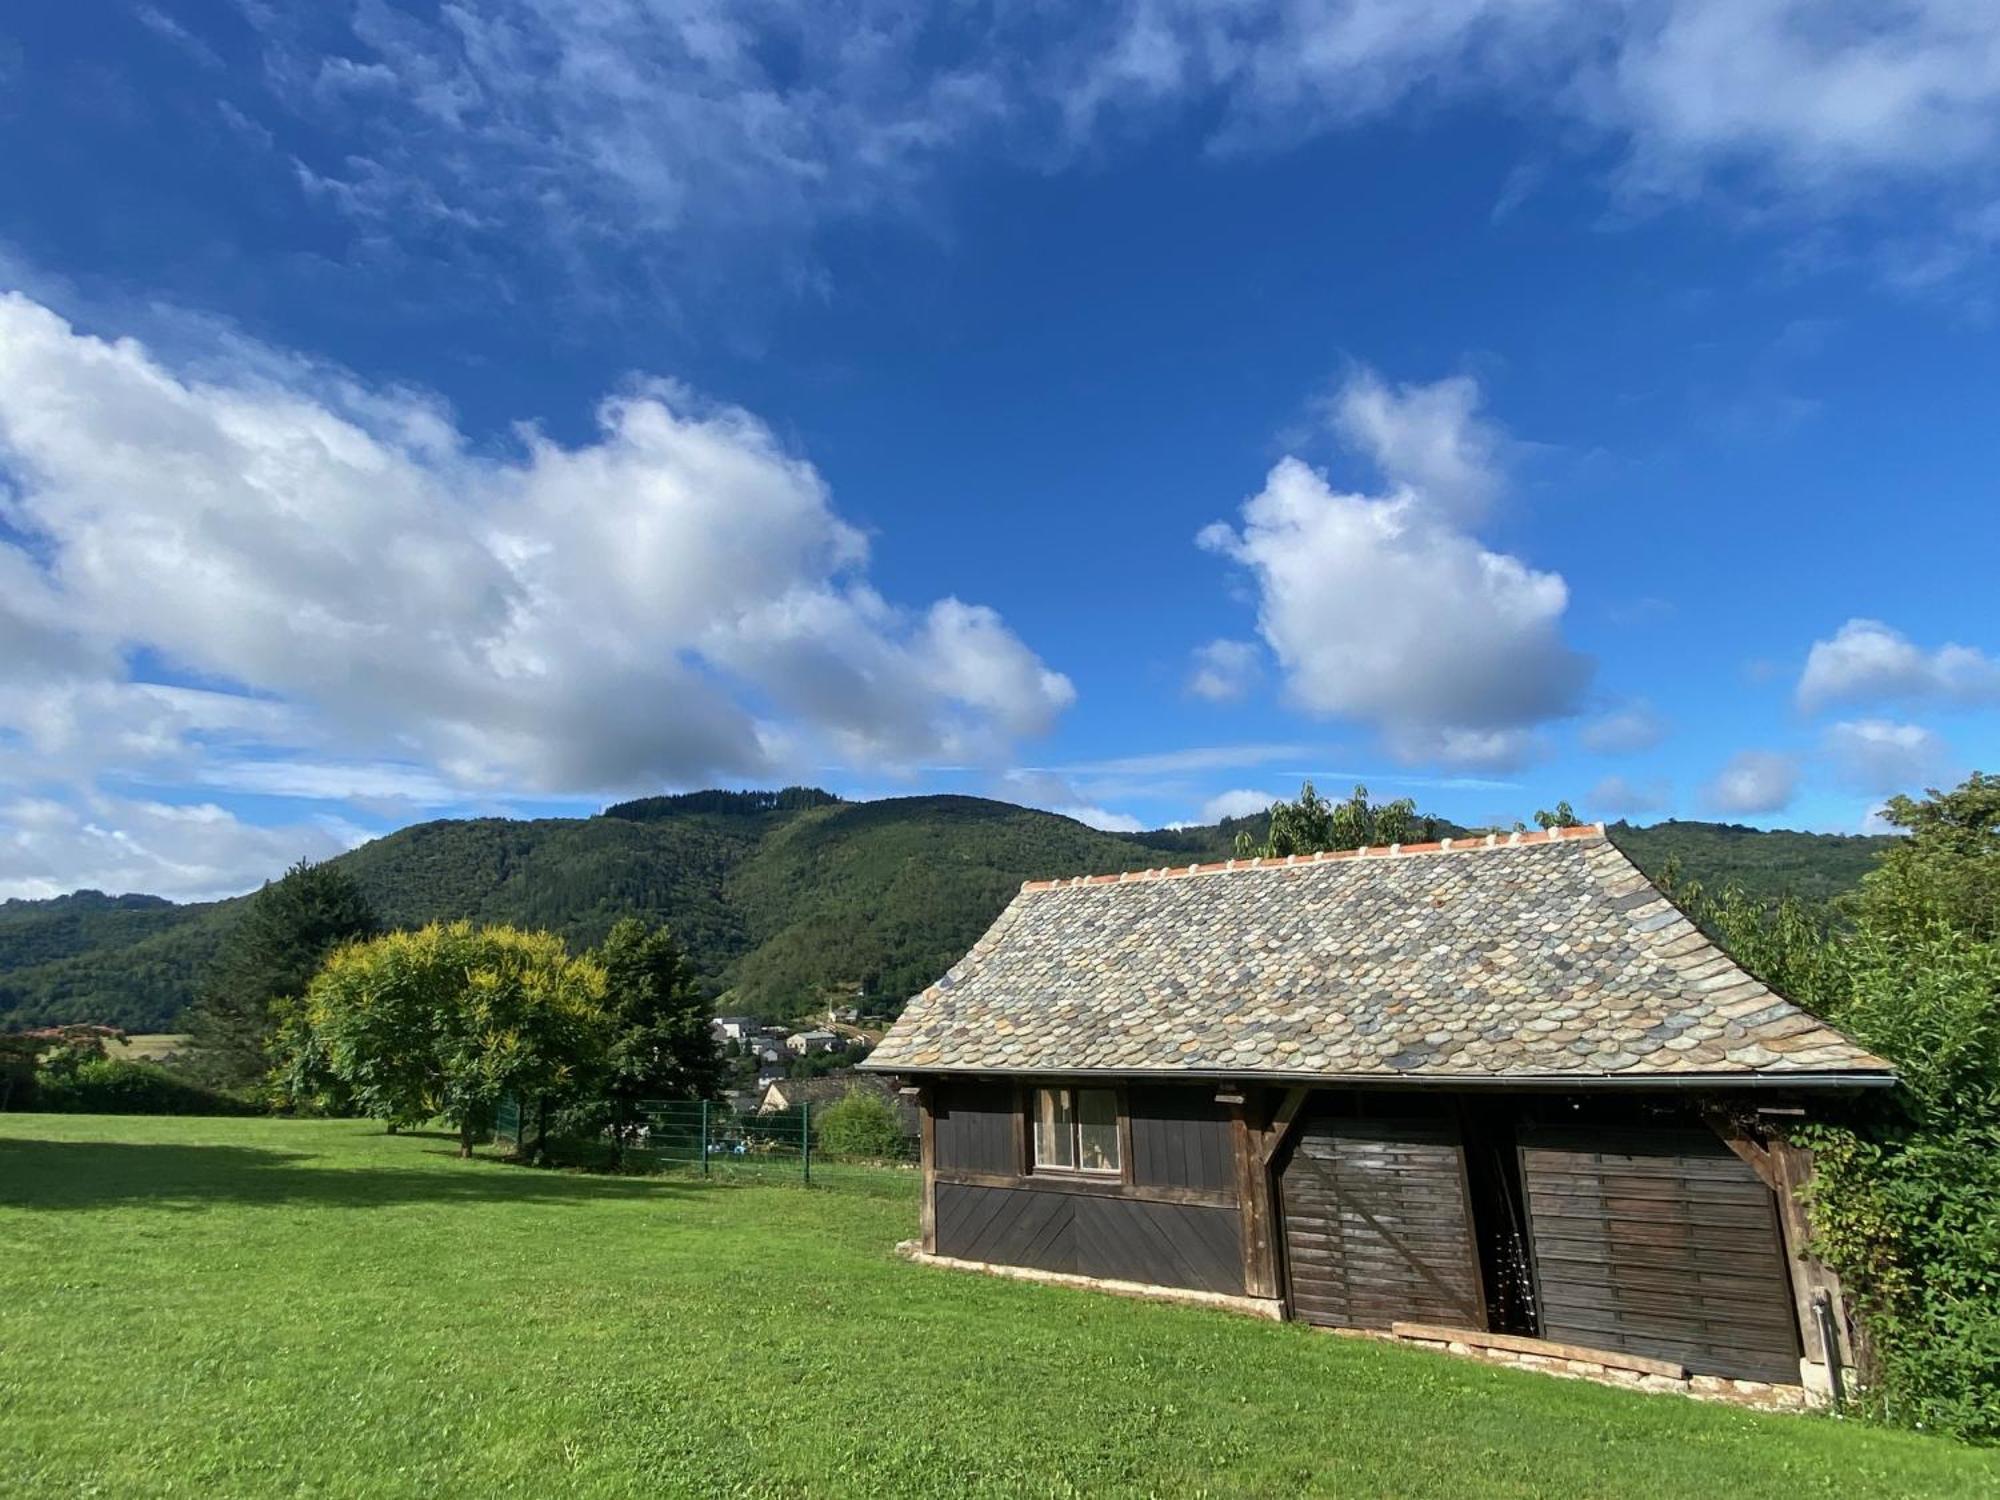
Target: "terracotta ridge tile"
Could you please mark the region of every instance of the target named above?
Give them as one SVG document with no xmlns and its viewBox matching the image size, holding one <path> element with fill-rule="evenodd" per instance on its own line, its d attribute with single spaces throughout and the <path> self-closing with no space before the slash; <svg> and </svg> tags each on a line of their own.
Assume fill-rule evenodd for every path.
<svg viewBox="0 0 2000 1500">
<path fill-rule="evenodd" d="M 1214 874 L 1291 868 L 1344 860 L 1398 858 L 1442 853 L 1459 854 L 1495 849 L 1589 840 L 1608 840 L 1603 822 L 1566 828 L 1446 838 L 1434 842 L 1373 846 L 1300 855 L 1238 858 L 1179 866 L 1023 881 L 1020 894 L 1107 884 L 1128 884 Z"/>
</svg>

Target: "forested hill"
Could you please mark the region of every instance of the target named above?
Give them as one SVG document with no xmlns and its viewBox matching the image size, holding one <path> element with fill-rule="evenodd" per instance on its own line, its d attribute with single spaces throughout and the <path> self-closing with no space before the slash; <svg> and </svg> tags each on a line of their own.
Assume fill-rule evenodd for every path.
<svg viewBox="0 0 2000 1500">
<path fill-rule="evenodd" d="M 1263 819 L 1134 835 L 1105 834 L 1053 814 L 967 797 L 919 797 L 848 804 L 802 788 L 780 793 L 705 793 L 643 799 L 582 819 L 436 821 L 403 829 L 339 857 L 392 926 L 456 917 L 550 928 L 579 945 L 594 944 L 622 914 L 667 921 L 689 949 L 707 988 L 741 1010 L 786 1017 L 820 996 L 860 990 L 896 1002 L 931 982 L 979 936 L 1023 880 L 1225 857 L 1239 828 L 1261 835 Z M 84 1019 L 140 1030 L 170 1029 L 244 900 L 181 906 L 146 897 L 81 892 L 51 901 L 0 903 L 0 1028 Z M 1676 853 L 1689 874 L 1716 885 L 1734 878 L 1762 897 L 1793 890 L 1817 900 L 1851 887 L 1882 840 L 1747 830 L 1718 824 L 1669 823 L 1643 829 L 1615 825 L 1612 835 L 1652 874 Z"/>
<path fill-rule="evenodd" d="M 1854 888 L 1895 835 L 1841 835 L 1758 829 L 1732 824 L 1671 820 L 1640 828 L 1621 822 L 1608 826 L 1610 838 L 1651 877 L 1658 878 L 1670 858 L 1677 858 L 1686 874 L 1715 889 L 1734 883 L 1756 899 L 1772 901 L 1789 894 L 1811 902 L 1824 902 Z"/>
</svg>

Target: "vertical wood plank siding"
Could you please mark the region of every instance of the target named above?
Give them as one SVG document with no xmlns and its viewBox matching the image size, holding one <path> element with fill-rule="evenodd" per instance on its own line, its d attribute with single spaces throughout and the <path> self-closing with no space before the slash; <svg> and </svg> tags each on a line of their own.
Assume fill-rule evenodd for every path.
<svg viewBox="0 0 2000 1500">
<path fill-rule="evenodd" d="M 937 1185 L 937 1247 L 941 1255 L 1102 1278 L 1234 1294 L 1243 1291 L 1238 1223 L 1235 1210 L 1050 1192 L 941 1183 Z"/>
<path fill-rule="evenodd" d="M 1229 1118 L 1211 1088 L 1132 1087 L 1127 1094 L 1133 1160 L 1132 1179 L 1134 1185 L 1235 1191 Z"/>
<path fill-rule="evenodd" d="M 1486 1319 L 1457 1124 L 1450 1120 L 1319 1119 L 1304 1124 L 1280 1180 L 1289 1287 L 1296 1316 L 1328 1326 L 1385 1328 L 1399 1319 L 1484 1330 Z"/>
<path fill-rule="evenodd" d="M 1670 1359 L 1696 1372 L 1786 1383 L 1799 1379 L 1799 1340 L 1773 1194 L 1750 1168 L 1707 1133 L 1670 1130 L 1570 1130 L 1545 1128 L 1523 1131 L 1520 1151 L 1545 1335 L 1552 1339 Z"/>
<path fill-rule="evenodd" d="M 1012 1173 L 1018 1171 L 1017 1146 L 1018 1113 L 1013 1086 L 952 1080 L 935 1083 L 934 1136 L 937 1169 Z"/>
</svg>

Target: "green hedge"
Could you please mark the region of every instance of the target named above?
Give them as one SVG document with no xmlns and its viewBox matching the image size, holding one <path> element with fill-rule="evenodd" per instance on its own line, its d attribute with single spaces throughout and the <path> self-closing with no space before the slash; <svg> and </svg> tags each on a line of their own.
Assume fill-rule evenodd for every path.
<svg viewBox="0 0 2000 1500">
<path fill-rule="evenodd" d="M 38 1079 L 30 1108 L 43 1112 L 76 1113 L 238 1116 L 264 1113 L 258 1104 L 196 1084 L 157 1065 L 109 1058 L 91 1058 L 59 1072 L 46 1072 Z"/>
</svg>

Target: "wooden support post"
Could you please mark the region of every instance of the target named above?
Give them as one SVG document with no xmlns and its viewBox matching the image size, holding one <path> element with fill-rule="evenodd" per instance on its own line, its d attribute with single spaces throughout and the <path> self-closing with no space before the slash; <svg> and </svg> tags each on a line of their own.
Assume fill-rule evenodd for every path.
<svg viewBox="0 0 2000 1500">
<path fill-rule="evenodd" d="M 1774 1194 L 1788 1277 L 1805 1364 L 1820 1367 L 1829 1386 L 1856 1363 L 1841 1285 L 1835 1273 L 1810 1252 L 1810 1223 L 1803 1195 L 1812 1175 L 1811 1151 L 1774 1136 L 1760 1142 L 1744 1123 L 1720 1109 L 1704 1111 L 1704 1118 L 1726 1147 L 1747 1164 Z M 1815 1303 L 1824 1296 L 1831 1308 L 1836 1347 L 1828 1350 Z"/>
<path fill-rule="evenodd" d="M 920 1169 L 921 1173 L 920 1214 L 920 1241 L 923 1251 L 928 1254 L 937 1254 L 935 1202 L 937 1165 L 935 1141 L 935 1085 L 926 1081 L 919 1088 L 917 1099 L 920 1125 Z"/>
<path fill-rule="evenodd" d="M 1239 1094 L 1225 1097 L 1225 1106 L 1229 1113 L 1239 1212 L 1244 1293 L 1249 1296 L 1274 1300 L 1279 1296 L 1275 1218 L 1272 1208 L 1271 1177 L 1264 1145 L 1264 1132 L 1254 1124 L 1253 1106 L 1261 1102 L 1262 1091 L 1246 1088 Z"/>
<path fill-rule="evenodd" d="M 1767 1151 L 1779 1183 L 1776 1188 L 1781 1229 L 1806 1360 L 1847 1371 L 1858 1363 L 1849 1333 L 1843 1290 L 1836 1274 L 1810 1251 L 1810 1221 L 1802 1195 L 1812 1176 L 1811 1151 L 1784 1141 L 1772 1140 Z M 1823 1295 L 1831 1306 L 1835 1348 L 1827 1349 L 1814 1304 Z"/>
</svg>

